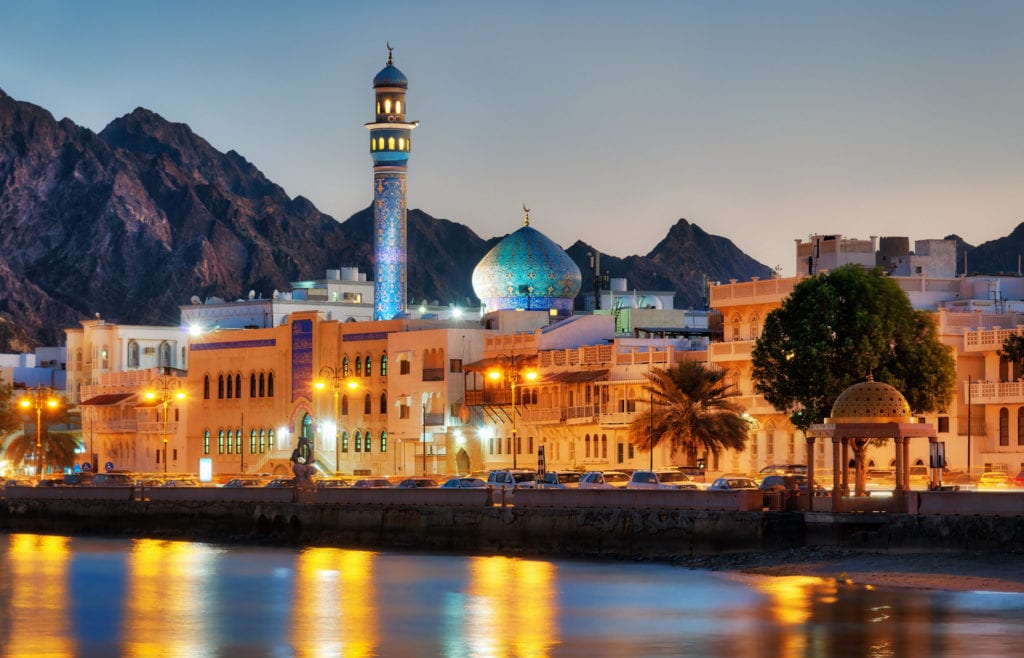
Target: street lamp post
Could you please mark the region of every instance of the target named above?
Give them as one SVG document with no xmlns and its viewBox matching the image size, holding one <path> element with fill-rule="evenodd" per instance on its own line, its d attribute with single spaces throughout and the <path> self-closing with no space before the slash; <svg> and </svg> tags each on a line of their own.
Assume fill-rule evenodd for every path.
<svg viewBox="0 0 1024 658">
<path fill-rule="evenodd" d="M 536 380 L 537 375 L 534 370 L 526 370 L 521 372 L 518 362 L 523 355 L 512 354 L 498 356 L 499 368 L 488 371 L 488 377 L 496 381 L 504 377 L 509 383 L 511 395 L 512 417 L 512 445 L 513 469 L 517 468 L 517 457 L 519 450 L 519 445 L 517 433 L 517 411 L 516 388 L 521 376 L 530 381 Z"/>
<path fill-rule="evenodd" d="M 150 388 L 144 394 L 145 399 L 158 402 L 162 409 L 162 455 L 164 475 L 168 473 L 167 448 L 168 442 L 167 427 L 168 405 L 174 400 L 183 401 L 186 397 L 184 391 L 180 390 L 181 386 L 179 379 L 167 375 L 151 379 Z"/>
<path fill-rule="evenodd" d="M 41 479 L 43 475 L 42 447 L 41 442 L 41 416 L 43 408 L 56 409 L 59 405 L 59 401 L 53 394 L 53 390 L 38 384 L 35 388 L 31 389 L 20 399 L 19 404 L 24 409 L 34 408 L 36 412 L 36 440 L 35 453 L 37 465 L 37 474 Z"/>
<path fill-rule="evenodd" d="M 340 471 L 340 441 L 339 394 L 344 387 L 354 391 L 360 385 L 354 380 L 345 380 L 345 368 L 333 366 L 323 366 L 319 372 L 320 379 L 313 384 L 317 390 L 323 390 L 329 388 L 333 394 L 333 405 L 335 458 L 334 468 L 336 476 Z"/>
</svg>

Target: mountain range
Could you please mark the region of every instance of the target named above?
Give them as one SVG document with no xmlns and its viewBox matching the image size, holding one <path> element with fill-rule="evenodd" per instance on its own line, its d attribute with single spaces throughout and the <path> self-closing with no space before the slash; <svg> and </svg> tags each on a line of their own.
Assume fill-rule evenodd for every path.
<svg viewBox="0 0 1024 658">
<path fill-rule="evenodd" d="M 321 212 L 303 196 L 290 197 L 237 151 L 220 152 L 189 128 L 143 108 L 113 120 L 98 134 L 65 118 L 58 121 L 44 108 L 11 98 L 0 89 L 0 352 L 31 351 L 35 346 L 63 344 L 63 330 L 97 314 L 119 323 L 174 325 L 178 323 L 178 307 L 193 297 L 244 298 L 250 290 L 265 298 L 275 290 L 289 290 L 293 281 L 323 278 L 327 269 L 352 266 L 372 274 L 372 209 L 368 206 L 341 222 Z M 698 307 L 704 304 L 705 281 L 771 276 L 770 269 L 741 252 L 733 243 L 681 218 L 648 254 L 623 257 L 601 254 L 601 273 L 627 278 L 630 287 L 643 290 L 674 290 L 676 307 Z M 504 235 L 484 240 L 465 225 L 411 208 L 408 213 L 408 292 L 413 304 L 423 300 L 476 305 L 470 274 L 477 263 Z M 1006 247 L 1015 254 L 1024 251 L 1024 224 L 1007 237 L 976 248 L 957 241 L 974 266 L 996 267 L 1005 261 Z M 585 275 L 582 296 L 593 290 L 589 245 L 579 240 L 566 249 Z M 373 192 L 367 176 L 367 197 Z"/>
</svg>

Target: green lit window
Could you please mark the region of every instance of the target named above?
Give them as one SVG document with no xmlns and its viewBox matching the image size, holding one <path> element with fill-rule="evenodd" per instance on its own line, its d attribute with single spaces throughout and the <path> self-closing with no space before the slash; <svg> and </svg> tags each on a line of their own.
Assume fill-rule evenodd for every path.
<svg viewBox="0 0 1024 658">
<path fill-rule="evenodd" d="M 382 430 L 380 437 L 380 452 L 384 453 L 387 452 L 387 432 Z"/>
<path fill-rule="evenodd" d="M 210 433 L 208 430 L 204 432 L 203 449 L 203 454 L 208 455 L 210 454 Z"/>
<path fill-rule="evenodd" d="M 361 452 L 362 446 L 362 437 L 360 431 L 357 430 L 354 436 L 354 440 L 355 452 Z"/>
</svg>

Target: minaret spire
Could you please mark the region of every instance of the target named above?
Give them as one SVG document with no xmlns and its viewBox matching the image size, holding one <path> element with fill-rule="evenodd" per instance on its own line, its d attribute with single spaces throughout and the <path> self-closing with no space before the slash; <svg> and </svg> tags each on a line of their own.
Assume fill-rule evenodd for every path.
<svg viewBox="0 0 1024 658">
<path fill-rule="evenodd" d="M 393 49 L 390 45 L 389 40 L 386 45 L 388 51 L 388 55 L 387 66 L 393 66 Z"/>
<path fill-rule="evenodd" d="M 523 204 L 524 218 L 524 227 L 529 227 L 529 217 L 530 209 L 528 208 L 527 207 L 525 203 Z"/>
</svg>

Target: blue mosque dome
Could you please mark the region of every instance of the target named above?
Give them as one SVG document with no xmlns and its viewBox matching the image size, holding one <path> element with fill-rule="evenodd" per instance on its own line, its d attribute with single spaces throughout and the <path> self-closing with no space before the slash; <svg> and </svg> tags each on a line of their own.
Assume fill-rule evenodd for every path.
<svg viewBox="0 0 1024 658">
<path fill-rule="evenodd" d="M 489 312 L 500 310 L 555 310 L 567 315 L 572 313 L 574 299 L 581 288 L 582 278 L 579 268 L 564 250 L 543 234 L 529 226 L 528 209 L 524 226 L 505 238 L 492 248 L 477 265 L 472 274 L 472 285 L 477 296 Z"/>
<path fill-rule="evenodd" d="M 391 63 L 390 57 L 387 66 L 376 75 L 373 80 L 373 88 L 384 87 L 396 87 L 408 89 L 408 79 L 400 70 Z"/>
</svg>

